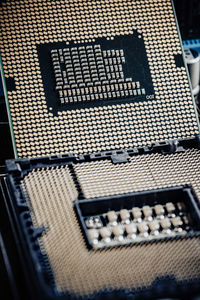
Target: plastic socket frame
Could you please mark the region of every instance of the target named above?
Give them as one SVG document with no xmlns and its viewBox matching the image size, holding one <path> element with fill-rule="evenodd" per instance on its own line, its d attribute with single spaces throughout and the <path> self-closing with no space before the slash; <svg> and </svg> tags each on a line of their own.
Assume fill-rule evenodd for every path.
<svg viewBox="0 0 200 300">
<path fill-rule="evenodd" d="M 191 187 L 186 186 L 175 187 L 120 195 L 95 199 L 81 200 L 75 202 L 74 207 L 80 223 L 87 244 L 90 249 L 100 249 L 139 243 L 147 243 L 156 241 L 189 237 L 200 234 L 200 214 L 195 194 Z"/>
</svg>

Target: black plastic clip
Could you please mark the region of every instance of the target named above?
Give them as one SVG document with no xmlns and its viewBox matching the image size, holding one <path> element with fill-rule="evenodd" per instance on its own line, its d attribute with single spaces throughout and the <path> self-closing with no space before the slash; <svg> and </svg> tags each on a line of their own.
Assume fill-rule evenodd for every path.
<svg viewBox="0 0 200 300">
<path fill-rule="evenodd" d="M 36 239 L 42 236 L 46 231 L 45 227 L 36 227 L 38 228 L 34 228 L 33 237 L 35 239 Z"/>
<path fill-rule="evenodd" d="M 116 164 L 119 163 L 127 163 L 130 159 L 130 157 L 127 152 L 123 152 L 125 153 L 117 154 L 113 154 L 111 157 L 112 163 Z"/>
<path fill-rule="evenodd" d="M 16 175 L 20 175 L 22 170 L 21 169 L 20 162 L 19 164 L 16 160 L 12 159 L 8 159 L 10 160 L 6 160 L 6 164 L 7 172 L 10 173 L 14 173 Z"/>
<path fill-rule="evenodd" d="M 160 152 L 163 154 L 168 154 L 172 153 L 185 152 L 185 150 L 183 146 L 181 146 L 177 140 L 173 140 L 175 141 L 169 141 L 169 149 L 170 150 L 166 151 L 165 150 Z"/>
</svg>

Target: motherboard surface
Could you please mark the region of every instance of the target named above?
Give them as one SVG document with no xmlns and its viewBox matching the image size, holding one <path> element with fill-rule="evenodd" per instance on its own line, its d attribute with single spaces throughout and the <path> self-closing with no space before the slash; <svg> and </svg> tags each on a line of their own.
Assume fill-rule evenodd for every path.
<svg viewBox="0 0 200 300">
<path fill-rule="evenodd" d="M 107 0 L 99 1 L 73 0 L 39 1 L 7 0 L 0 3 L 0 23 L 2 32 L 0 49 L 7 88 L 8 104 L 14 136 L 14 144 L 18 157 L 31 157 L 62 153 L 89 153 L 106 150 L 126 148 L 151 144 L 152 142 L 193 136 L 199 132 L 198 122 L 188 80 L 188 76 L 183 60 L 179 34 L 171 0 Z"/>
</svg>

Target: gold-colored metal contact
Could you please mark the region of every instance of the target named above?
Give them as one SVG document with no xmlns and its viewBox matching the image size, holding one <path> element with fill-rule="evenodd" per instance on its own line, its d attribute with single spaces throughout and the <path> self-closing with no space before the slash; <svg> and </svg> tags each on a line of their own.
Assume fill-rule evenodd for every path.
<svg viewBox="0 0 200 300">
<path fill-rule="evenodd" d="M 187 137 L 197 135 L 199 131 L 185 67 L 176 66 L 175 56 L 182 53 L 174 15 L 170 0 L 104 0 L 98 1 L 72 0 L 68 1 L 60 0 L 51 1 L 43 0 L 16 1 L 9 0 L 2 2 L 0 9 L 1 40 L 0 47 L 5 77 L 13 77 L 16 86 L 16 90 L 8 92 L 8 96 L 17 150 L 19 157 L 31 157 L 70 152 L 75 154 L 145 145 L 157 140 L 163 140 Z M 119 36 L 133 34 L 137 30 L 144 42 L 155 93 L 152 99 L 139 103 L 135 101 L 121 105 L 117 104 L 87 109 L 85 108 L 59 111 L 55 116 L 47 105 L 48 100 L 45 95 L 37 50 L 37 45 L 52 43 L 65 42 L 67 47 L 72 40 L 77 44 L 96 40 L 101 37 L 105 37 L 109 40 Z"/>
</svg>

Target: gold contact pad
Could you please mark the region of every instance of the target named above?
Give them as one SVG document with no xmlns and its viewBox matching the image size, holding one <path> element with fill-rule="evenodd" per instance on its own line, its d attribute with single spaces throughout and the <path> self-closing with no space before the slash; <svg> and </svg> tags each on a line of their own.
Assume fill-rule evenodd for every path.
<svg viewBox="0 0 200 300">
<path fill-rule="evenodd" d="M 8 93 L 9 102 L 17 150 L 19 157 L 31 157 L 70 152 L 75 154 L 145 145 L 149 144 L 153 141 L 181 138 L 196 135 L 199 131 L 185 67 L 177 67 L 174 56 L 182 53 L 172 6 L 170 0 L 148 0 L 140 1 L 120 0 L 90 1 L 82 0 L 66 1 L 62 0 L 56 1 L 35 0 L 23 1 L 8 0 L 2 3 L 0 10 L 0 22 L 2 33 L 0 47 L 5 77 L 14 77 L 16 90 Z M 90 42 L 99 37 L 106 37 L 108 40 L 120 35 L 134 34 L 135 29 L 144 40 L 148 60 L 155 93 L 155 100 L 141 103 L 137 102 L 83 109 L 60 111 L 57 116 L 48 109 L 44 91 L 37 50 L 37 45 L 56 42 L 66 42 L 66 46 L 73 40 L 77 45 L 81 42 Z"/>
<path fill-rule="evenodd" d="M 79 295 L 89 295 L 99 290 L 106 289 L 129 289 L 149 286 L 159 276 L 173 275 L 179 281 L 197 278 L 200 273 L 199 254 L 200 248 L 199 237 L 151 244 L 116 248 L 98 251 L 89 251 L 87 247 L 73 207 L 73 202 L 78 194 L 67 166 L 62 167 L 38 169 L 29 173 L 22 181 L 21 185 L 31 211 L 31 215 L 35 226 L 43 226 L 48 229 L 40 239 L 40 244 L 43 253 L 47 254 L 51 266 L 58 291 L 69 291 Z M 200 177 L 200 171 L 197 166 L 200 158 L 200 150 L 189 150 L 182 154 L 160 155 L 162 154 L 143 155 L 131 158 L 131 163 L 113 165 L 109 160 L 75 165 L 76 172 L 79 177 L 80 183 L 86 197 L 109 195 L 117 193 L 132 192 L 184 184 L 191 185 L 200 199 L 199 181 Z M 99 181 L 92 179 L 95 170 Z M 107 187 L 111 184 L 113 192 Z M 88 184 L 85 182 L 88 175 Z"/>
</svg>

